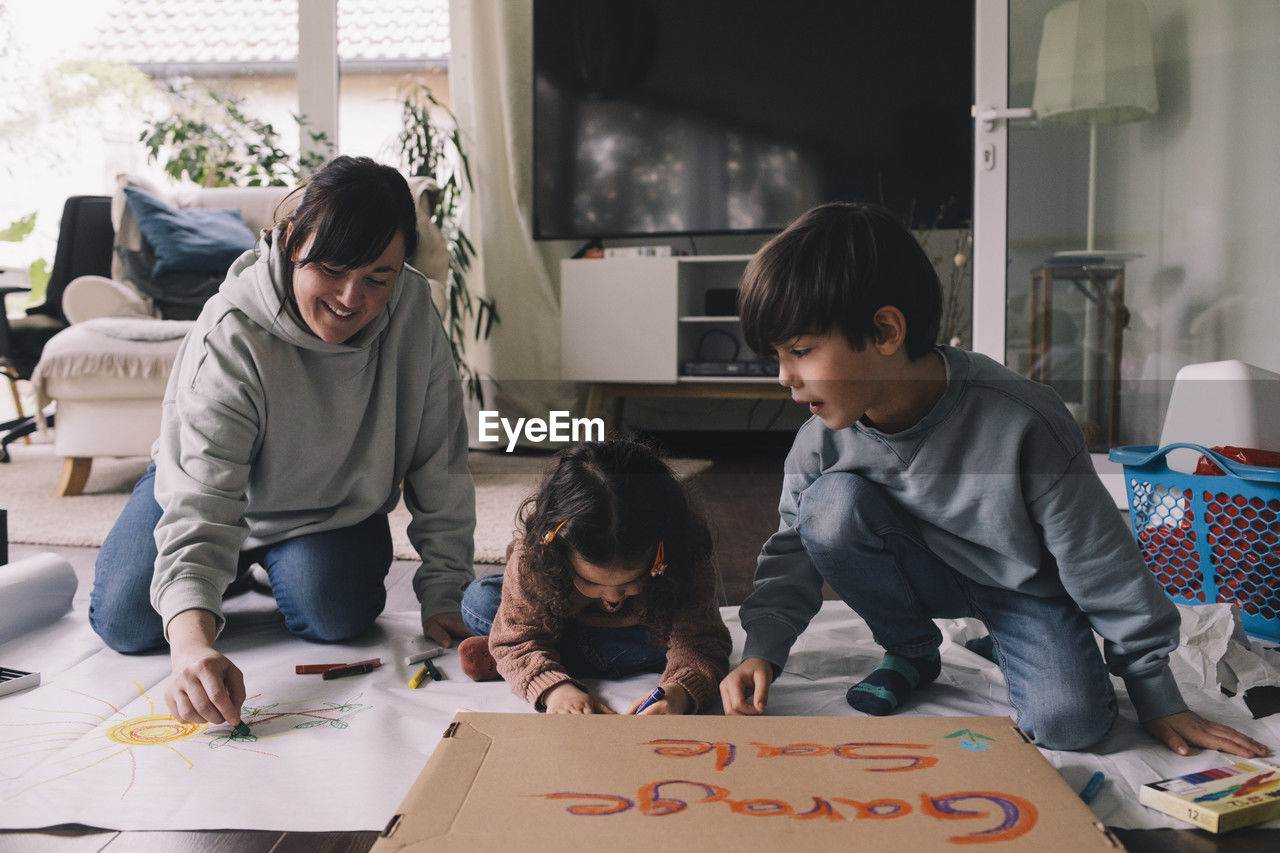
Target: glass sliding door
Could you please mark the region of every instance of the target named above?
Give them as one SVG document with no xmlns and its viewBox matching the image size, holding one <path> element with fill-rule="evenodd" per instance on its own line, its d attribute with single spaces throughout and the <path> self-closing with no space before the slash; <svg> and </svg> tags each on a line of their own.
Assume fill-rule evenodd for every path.
<svg viewBox="0 0 1280 853">
<path fill-rule="evenodd" d="M 979 0 L 979 58 L 998 65 L 1000 50 L 981 51 L 984 32 L 989 46 L 1006 37 L 1004 92 L 996 73 L 977 81 L 979 111 L 999 107 L 995 133 L 976 126 L 978 157 L 975 226 L 975 262 L 998 281 L 982 280 L 982 323 L 1002 322 L 1002 333 L 976 339 L 1013 369 L 1055 386 L 1084 428 L 1092 450 L 1159 442 L 1173 377 L 1186 364 L 1236 359 L 1280 373 L 1280 336 L 1274 331 L 1280 303 L 1275 277 L 1280 261 L 1280 222 L 1273 188 L 1280 183 L 1280 153 L 1271 127 L 1280 105 L 1280 9 L 1262 0 L 1071 0 Z M 995 145 L 997 154 L 991 168 L 983 168 L 983 149 Z"/>
</svg>

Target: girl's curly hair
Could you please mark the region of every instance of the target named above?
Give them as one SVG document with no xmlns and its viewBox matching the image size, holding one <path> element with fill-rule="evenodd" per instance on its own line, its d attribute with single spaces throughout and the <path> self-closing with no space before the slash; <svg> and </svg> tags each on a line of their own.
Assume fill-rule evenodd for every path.
<svg viewBox="0 0 1280 853">
<path fill-rule="evenodd" d="M 517 515 L 521 531 L 520 572 L 538 613 L 544 614 L 545 627 L 552 629 L 563 622 L 570 610 L 573 582 L 570 549 L 594 565 L 653 563 L 661 540 L 667 569 L 656 577 L 647 575 L 640 601 L 639 618 L 659 642 L 668 641 L 674 617 L 681 611 L 705 608 L 714 596 L 711 530 L 665 462 L 652 448 L 635 441 L 615 439 L 581 444 L 560 452 L 535 494 L 524 500 Z M 547 535 L 559 528 L 548 543 Z"/>
</svg>

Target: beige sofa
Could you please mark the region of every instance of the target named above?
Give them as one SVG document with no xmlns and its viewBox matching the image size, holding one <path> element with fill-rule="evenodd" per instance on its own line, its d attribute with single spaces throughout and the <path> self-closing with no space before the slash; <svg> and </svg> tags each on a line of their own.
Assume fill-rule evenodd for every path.
<svg viewBox="0 0 1280 853">
<path fill-rule="evenodd" d="M 182 336 L 191 323 L 161 319 L 156 304 L 131 282 L 117 250 L 110 279 L 86 275 L 67 284 L 62 307 L 72 324 L 49 341 L 32 378 L 42 407 L 49 401 L 57 401 L 53 445 L 65 463 L 57 493 L 65 497 L 82 493 L 95 457 L 147 456 L 159 434 L 162 397 Z M 290 191 L 285 187 L 193 189 L 171 193 L 137 176 L 120 175 L 111 206 L 116 247 L 136 252 L 142 248 L 142 236 L 125 202 L 124 187 L 138 187 L 178 207 L 236 208 L 253 233 L 272 226 L 278 205 Z M 440 192 L 431 179 L 413 178 L 409 181 L 417 204 L 420 245 L 411 263 L 431 279 L 437 308 L 443 310 L 443 285 L 449 265 L 445 239 L 429 219 Z"/>
</svg>

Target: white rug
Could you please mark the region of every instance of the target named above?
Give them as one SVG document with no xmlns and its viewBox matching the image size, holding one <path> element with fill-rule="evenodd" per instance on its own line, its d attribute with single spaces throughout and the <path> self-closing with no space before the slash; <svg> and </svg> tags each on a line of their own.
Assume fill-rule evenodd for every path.
<svg viewBox="0 0 1280 853">
<path fill-rule="evenodd" d="M 63 463 L 48 444 L 17 445 L 10 445 L 11 462 L 0 465 L 0 507 L 7 510 L 10 543 L 99 547 L 124 506 L 136 481 L 144 474 L 149 461 L 145 456 L 126 459 L 95 458 L 84 495 L 62 499 L 54 495 Z M 551 456 L 472 452 L 469 458 L 477 492 L 477 525 L 475 537 L 475 562 L 502 564 L 506 546 L 513 535 L 515 512 L 525 497 L 536 487 Z M 406 536 L 409 515 L 402 502 L 389 516 L 396 559 L 418 560 Z M 669 462 L 679 477 L 686 479 L 710 467 L 710 460 L 672 458 Z"/>
</svg>

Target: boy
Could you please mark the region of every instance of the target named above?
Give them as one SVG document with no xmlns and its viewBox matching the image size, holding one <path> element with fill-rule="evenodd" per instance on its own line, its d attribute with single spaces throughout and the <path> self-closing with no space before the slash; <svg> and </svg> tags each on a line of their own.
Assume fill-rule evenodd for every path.
<svg viewBox="0 0 1280 853">
<path fill-rule="evenodd" d="M 791 646 L 820 607 L 824 580 L 867 622 L 885 654 L 880 666 L 847 692 L 848 704 L 869 714 L 889 714 L 939 675 L 941 636 L 932 618 L 977 617 L 990 631 L 991 655 L 1002 667 L 1019 726 L 1041 747 L 1084 750 L 1105 736 L 1116 716 L 1116 698 L 1093 633 L 1103 636 L 1108 667 L 1124 680 L 1144 728 L 1181 755 L 1196 745 L 1253 757 L 1270 752 L 1255 740 L 1188 711 L 1169 670 L 1168 655 L 1177 645 L 1179 616 L 1153 578 L 1094 469 L 1080 429 L 1052 389 L 1019 376 L 985 356 L 936 345 L 942 296 L 936 273 L 911 233 L 882 207 L 837 203 L 812 209 L 764 246 L 747 266 L 741 290 L 740 317 L 746 342 L 757 352 L 777 351 L 780 382 L 814 415 L 799 431 L 786 462 L 779 529 L 762 548 L 753 590 L 739 611 L 747 635 L 742 663 L 720 683 L 727 714 L 763 713 L 770 683 L 784 665 Z"/>
</svg>

